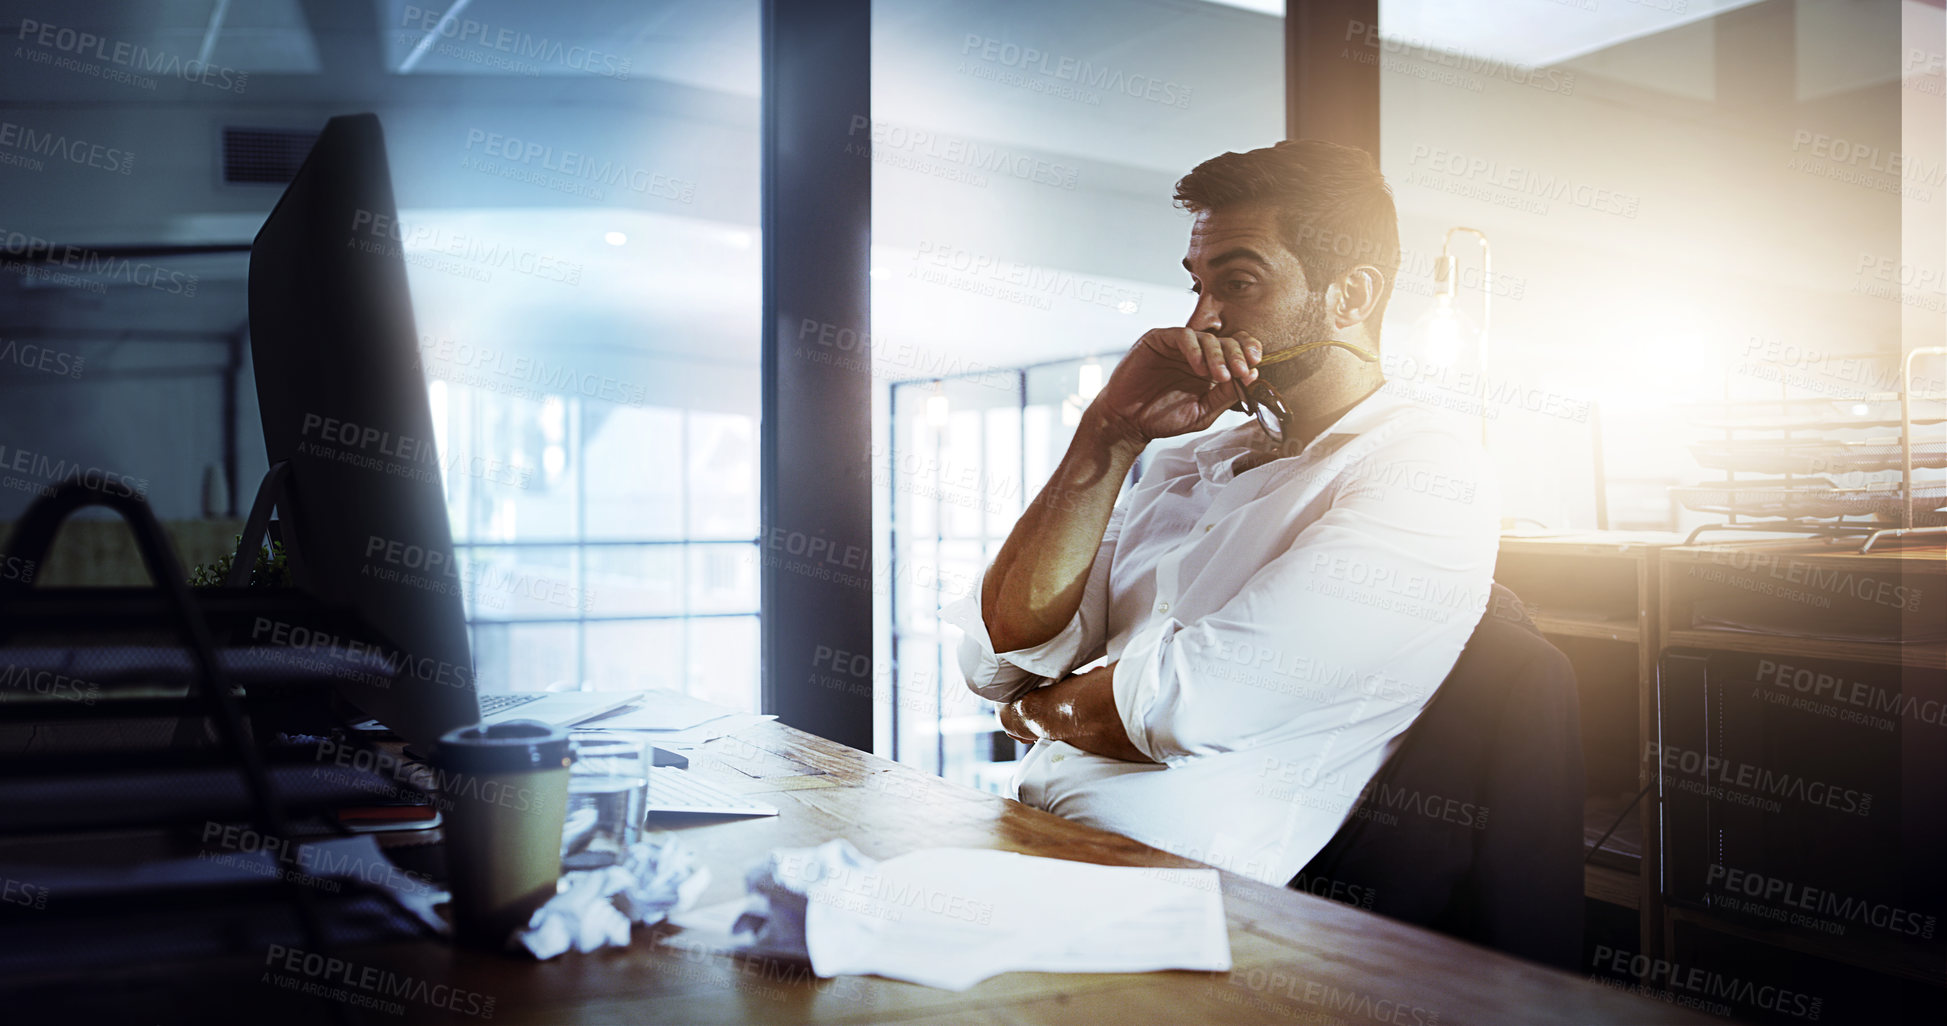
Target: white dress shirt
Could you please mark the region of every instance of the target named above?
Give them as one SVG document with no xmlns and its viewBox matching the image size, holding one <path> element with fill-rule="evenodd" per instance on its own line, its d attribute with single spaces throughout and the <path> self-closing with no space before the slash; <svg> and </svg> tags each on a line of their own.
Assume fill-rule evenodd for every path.
<svg viewBox="0 0 1947 1026">
<path fill-rule="evenodd" d="M 1235 460 L 1266 442 L 1255 422 L 1196 436 L 1161 451 L 1112 515 L 1075 616 L 1055 638 L 1031 648 L 995 653 L 980 612 L 980 590 L 941 611 L 943 619 L 966 632 L 958 654 L 970 689 L 1002 702 L 1104 659 L 1114 663 L 1113 696 L 1131 743 L 1157 763 L 1128 762 L 1088 753 L 1065 743 L 1039 741 L 1022 760 L 1014 781 L 1015 798 L 1037 807 L 1280 886 L 1303 867 L 1337 831 L 1390 750 L 1455 664 L 1488 599 L 1498 544 L 1499 497 L 1483 451 L 1453 420 L 1399 397 L 1388 386 L 1355 406 L 1294 457 L 1276 459 L 1237 474 Z"/>
</svg>

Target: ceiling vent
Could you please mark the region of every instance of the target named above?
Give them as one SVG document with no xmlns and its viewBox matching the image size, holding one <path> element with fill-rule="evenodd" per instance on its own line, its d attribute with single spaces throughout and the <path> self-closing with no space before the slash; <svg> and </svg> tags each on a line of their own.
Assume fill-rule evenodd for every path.
<svg viewBox="0 0 1947 1026">
<path fill-rule="evenodd" d="M 223 131 L 223 181 L 227 184 L 286 184 L 294 178 L 319 133 L 307 130 L 226 127 Z"/>
</svg>

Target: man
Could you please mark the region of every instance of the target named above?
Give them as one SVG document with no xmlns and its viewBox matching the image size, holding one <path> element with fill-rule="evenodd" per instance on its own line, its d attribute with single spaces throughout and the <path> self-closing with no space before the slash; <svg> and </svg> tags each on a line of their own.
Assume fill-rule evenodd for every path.
<svg viewBox="0 0 1947 1026">
<path fill-rule="evenodd" d="M 1005 730 L 1032 745 L 1014 780 L 1019 800 L 1277 885 L 1291 879 L 1340 827 L 1388 752 L 1452 668 L 1485 606 L 1496 556 L 1499 501 L 1483 454 L 1464 429 L 1387 391 L 1379 371 L 1380 324 L 1400 257 L 1391 191 L 1365 151 L 1315 140 L 1213 157 L 1177 183 L 1176 202 L 1194 215 L 1185 265 L 1197 300 L 1186 326 L 1144 333 L 1087 410 L 1062 461 L 999 551 L 976 593 L 943 614 L 966 632 L 959 656 L 971 689 L 998 702 Z M 1116 494 L 1150 442 L 1203 431 L 1240 402 L 1259 419 L 1158 449 L 1123 503 Z"/>
</svg>

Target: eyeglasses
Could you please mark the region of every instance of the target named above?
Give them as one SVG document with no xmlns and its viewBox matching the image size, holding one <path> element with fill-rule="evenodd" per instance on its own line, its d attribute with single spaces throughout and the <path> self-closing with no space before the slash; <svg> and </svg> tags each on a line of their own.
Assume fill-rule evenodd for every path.
<svg viewBox="0 0 1947 1026">
<path fill-rule="evenodd" d="M 1280 396 L 1262 377 L 1243 391 L 1242 401 L 1239 405 L 1243 412 L 1254 418 L 1272 443 L 1283 444 L 1290 415 Z"/>
<path fill-rule="evenodd" d="M 1272 443 L 1282 445 L 1286 437 L 1291 414 L 1278 393 L 1261 375 L 1252 385 L 1242 391 L 1242 399 L 1236 408 L 1254 418 Z M 1353 343 L 1334 339 L 1329 339 L 1301 344 L 1261 359 L 1257 365 L 1259 369 L 1290 359 L 1304 352 L 1323 347 L 1345 348 L 1366 362 L 1376 362 L 1379 358 L 1376 354 Z"/>
</svg>

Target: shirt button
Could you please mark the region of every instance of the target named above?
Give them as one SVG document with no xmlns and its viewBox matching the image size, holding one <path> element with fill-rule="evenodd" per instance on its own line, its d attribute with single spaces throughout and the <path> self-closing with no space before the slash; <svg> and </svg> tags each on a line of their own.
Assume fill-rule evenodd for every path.
<svg viewBox="0 0 1947 1026">
<path fill-rule="evenodd" d="M 1170 605 L 1166 602 L 1162 602 L 1157 605 L 1157 612 L 1160 614 L 1167 614 L 1170 609 Z"/>
</svg>

